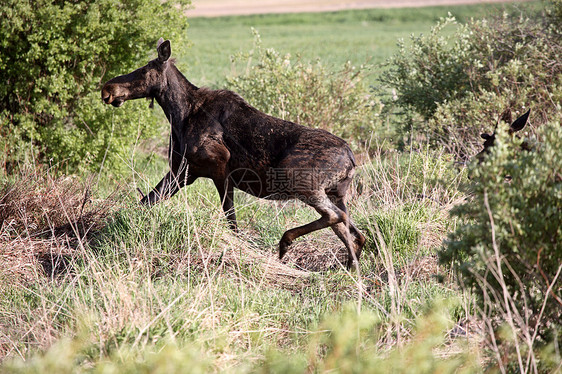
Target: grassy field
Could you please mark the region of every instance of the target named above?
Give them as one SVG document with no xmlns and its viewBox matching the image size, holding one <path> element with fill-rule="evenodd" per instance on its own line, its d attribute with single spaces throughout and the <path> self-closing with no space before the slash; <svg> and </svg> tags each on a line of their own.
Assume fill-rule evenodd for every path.
<svg viewBox="0 0 562 374">
<path fill-rule="evenodd" d="M 237 194 L 235 198 L 241 233 L 237 236 L 227 228 L 213 184 L 201 179 L 171 199 L 150 209 L 138 207 L 135 187 L 146 191 L 164 175 L 167 165 L 161 154 L 141 152 L 127 177 L 110 176 L 97 185 L 98 176 L 61 176 L 51 169 L 35 167 L 2 181 L 0 192 L 3 203 L 0 242 L 0 372 L 189 373 L 398 372 L 480 372 L 487 363 L 472 297 L 458 289 L 447 270 L 438 266 L 437 253 L 448 233 L 460 223 L 448 216 L 450 209 L 468 197 L 459 186 L 467 182 L 466 170 L 455 169 L 452 156 L 423 148 L 404 151 L 374 149 L 363 155 L 351 190 L 350 215 L 368 238 L 358 272 L 349 272 L 341 265 L 346 252 L 331 230 L 322 230 L 296 241 L 282 263 L 277 258 L 277 244 L 284 231 L 317 218 L 312 209 L 295 202 L 275 203 Z M 263 46 L 335 67 L 347 62 L 379 64 L 396 51 L 396 38 L 427 32 L 437 19 L 450 12 L 461 20 L 501 11 L 505 5 L 480 5 L 463 7 L 349 11 L 338 13 L 231 17 L 191 20 L 190 37 L 193 44 L 187 56 L 177 56 L 188 77 L 197 85 L 222 86 L 227 75 L 235 74 L 228 56 L 252 49 L 252 26 L 260 31 Z M 504 8 L 515 13 L 528 4 Z M 375 67 L 372 84 L 379 72 Z"/>
<path fill-rule="evenodd" d="M 375 66 L 374 73 L 379 71 L 378 65 L 396 52 L 398 38 L 408 39 L 412 35 L 426 34 L 439 18 L 445 17 L 450 13 L 460 22 L 504 11 L 516 13 L 529 7 L 540 8 L 540 2 L 531 3 L 468 5 L 449 7 L 440 7 L 356 10 L 328 13 L 261 15 L 212 18 L 194 18 L 190 20 L 189 38 L 193 44 L 186 56 L 180 56 L 180 61 L 185 68 L 187 76 L 194 84 L 214 87 L 223 85 L 226 76 L 244 72 L 244 66 L 232 66 L 230 57 L 238 53 L 251 51 L 254 39 L 250 28 L 254 28 L 260 33 L 264 47 L 273 48 L 283 54 L 290 54 L 294 57 L 300 56 L 305 60 L 312 61 L 319 59 L 323 64 L 333 67 L 339 67 L 349 60 L 353 65 L 370 64 Z M 371 79 L 375 85 L 376 73 Z"/>
<path fill-rule="evenodd" d="M 226 372 L 303 372 L 310 356 L 320 349 L 329 349 L 328 361 L 314 364 L 318 370 L 339 369 L 343 366 L 361 367 L 399 365 L 399 357 L 389 358 L 386 353 L 394 346 L 420 353 L 429 348 L 455 352 L 465 343 L 443 339 L 441 335 L 470 314 L 470 299 L 434 277 L 441 273 L 434 256 L 444 234 L 456 223 L 447 220 L 447 209 L 465 196 L 456 192 L 465 177 L 450 170 L 446 155 L 423 153 L 372 159 L 358 171 L 350 204 L 351 215 L 368 238 L 359 273 L 347 273 L 341 264 L 345 259 L 345 250 L 332 232 L 325 229 L 295 242 L 282 264 L 276 259 L 277 243 L 284 230 L 314 219 L 315 214 L 302 204 L 265 202 L 240 194 L 236 198 L 241 234 L 235 237 L 227 228 L 212 184 L 201 180 L 172 199 L 150 209 L 139 209 L 127 191 L 119 191 L 111 199 L 96 199 L 85 205 L 90 185 L 67 177 L 56 177 L 43 170 L 35 170 L 6 185 L 1 192 L 11 221 L 3 230 L 0 317 L 3 335 L 0 344 L 4 372 L 73 372 L 78 368 L 94 367 L 95 371 L 166 372 L 167 368 L 197 372 L 217 371 Z M 445 354 L 445 359 L 430 355 L 425 358 L 432 369 L 454 364 L 460 356 Z M 416 344 L 411 335 L 432 339 L 431 346 Z M 358 349 L 357 356 L 337 352 Z M 462 365 L 469 365 L 473 357 L 462 359 Z M 436 181 L 446 180 L 447 189 Z"/>
</svg>

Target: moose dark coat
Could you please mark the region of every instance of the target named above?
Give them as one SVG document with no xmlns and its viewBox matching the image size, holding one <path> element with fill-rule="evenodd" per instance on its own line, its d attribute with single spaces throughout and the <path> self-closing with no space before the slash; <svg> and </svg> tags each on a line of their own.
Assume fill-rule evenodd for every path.
<svg viewBox="0 0 562 374">
<path fill-rule="evenodd" d="M 298 199 L 313 207 L 321 216 L 318 220 L 285 232 L 279 243 L 279 257 L 283 257 L 292 241 L 298 237 L 330 226 L 348 249 L 348 268 L 359 258 L 365 239 L 350 220 L 345 205 L 346 195 L 353 176 L 356 163 L 352 152 L 345 141 L 323 130 L 310 128 L 264 114 L 251 106 L 235 93 L 227 90 L 211 90 L 194 86 L 179 71 L 170 59 L 171 52 L 170 41 L 158 41 L 158 57 L 142 67 L 128 74 L 116 77 L 107 82 L 102 89 L 102 98 L 105 103 L 118 107 L 128 100 L 140 98 L 154 98 L 162 108 L 171 125 L 169 157 L 170 170 L 152 191 L 141 200 L 142 204 L 153 205 L 163 198 L 171 197 L 181 188 L 192 183 L 201 176 L 212 179 L 218 191 L 225 214 L 232 228 L 237 230 L 233 201 L 233 187 L 258 197 L 273 199 Z"/>
</svg>

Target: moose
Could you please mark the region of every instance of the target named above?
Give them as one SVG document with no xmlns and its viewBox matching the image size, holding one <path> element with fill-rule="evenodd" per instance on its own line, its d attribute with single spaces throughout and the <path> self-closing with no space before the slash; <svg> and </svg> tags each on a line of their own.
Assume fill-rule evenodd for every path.
<svg viewBox="0 0 562 374">
<path fill-rule="evenodd" d="M 496 126 L 492 134 L 482 133 L 480 138 L 484 139 L 483 150 L 476 155 L 478 162 L 482 162 L 484 160 L 485 156 L 489 154 L 495 142 L 496 138 L 496 132 L 498 123 Z M 510 135 L 520 131 L 524 128 L 527 122 L 530 113 L 530 109 L 514 121 L 510 126 L 508 131 Z M 509 110 L 503 113 L 502 119 L 506 119 L 508 123 L 511 122 L 511 113 Z M 523 143 L 522 148 L 525 149 L 526 147 L 525 143 Z"/>
<path fill-rule="evenodd" d="M 295 239 L 314 231 L 330 227 L 344 244 L 348 252 L 347 268 L 356 267 L 366 239 L 350 219 L 346 206 L 347 194 L 357 163 L 350 148 L 344 140 L 324 130 L 307 127 L 268 115 L 251 106 L 233 91 L 198 88 L 187 80 L 171 59 L 171 42 L 160 38 L 157 44 L 157 57 L 146 65 L 128 74 L 115 77 L 104 84 L 101 93 L 103 102 L 119 108 L 127 100 L 143 98 L 156 100 L 163 110 L 171 125 L 169 148 L 169 170 L 159 183 L 141 200 L 141 204 L 151 206 L 163 199 L 170 198 L 183 187 L 191 184 L 199 177 L 210 178 L 217 189 L 225 215 L 231 229 L 238 231 L 233 198 L 234 187 L 257 197 L 275 200 L 297 199 L 312 207 L 320 214 L 320 219 L 286 231 L 279 242 L 279 256 L 281 260 Z"/>
</svg>

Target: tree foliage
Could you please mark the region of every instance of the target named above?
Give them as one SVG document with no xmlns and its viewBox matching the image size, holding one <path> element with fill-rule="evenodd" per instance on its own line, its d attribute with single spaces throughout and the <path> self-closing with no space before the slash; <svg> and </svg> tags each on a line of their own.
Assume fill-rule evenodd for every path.
<svg viewBox="0 0 562 374">
<path fill-rule="evenodd" d="M 5 0 L 0 6 L 0 73 L 3 83 L 0 87 L 1 154 L 0 159 L 9 168 L 34 151 L 34 156 L 44 161 L 63 162 L 71 168 L 89 166 L 98 168 L 103 160 L 109 165 L 126 155 L 138 136 L 148 136 L 155 131 L 156 120 L 150 116 L 146 103 L 134 103 L 135 110 L 116 112 L 102 105 L 99 90 L 102 83 L 113 76 L 125 73 L 145 63 L 160 36 L 180 41 L 184 39 L 187 22 L 182 12 L 188 4 L 188 0 L 161 1 L 157 0 L 84 0 L 80 1 L 20 0 Z"/>
</svg>

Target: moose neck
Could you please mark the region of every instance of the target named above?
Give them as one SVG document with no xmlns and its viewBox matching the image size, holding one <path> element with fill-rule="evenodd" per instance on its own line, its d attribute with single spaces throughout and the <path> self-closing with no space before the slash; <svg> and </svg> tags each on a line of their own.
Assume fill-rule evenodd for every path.
<svg viewBox="0 0 562 374">
<path fill-rule="evenodd" d="M 166 77 L 167 83 L 164 88 L 155 94 L 154 97 L 161 107 L 171 124 L 181 124 L 190 114 L 195 103 L 194 100 L 198 88 L 187 80 L 179 70 L 172 64 L 166 71 Z"/>
</svg>

